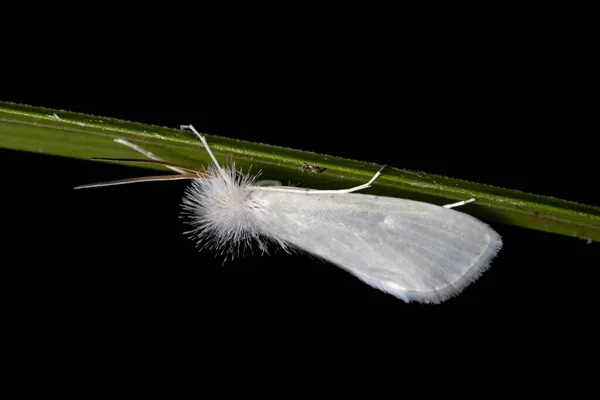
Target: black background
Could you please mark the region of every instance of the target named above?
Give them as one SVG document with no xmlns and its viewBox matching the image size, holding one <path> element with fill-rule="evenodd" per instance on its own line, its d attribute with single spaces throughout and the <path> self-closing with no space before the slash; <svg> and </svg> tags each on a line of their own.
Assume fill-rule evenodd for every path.
<svg viewBox="0 0 600 400">
<path fill-rule="evenodd" d="M 578 313 L 590 306 L 592 273 L 598 266 L 599 246 L 575 238 L 494 224 L 505 244 L 489 271 L 457 297 L 439 305 L 408 304 L 369 287 L 337 267 L 300 255 L 251 256 L 223 264 L 210 253 L 199 253 L 183 234 L 186 227 L 178 219 L 185 182 L 154 183 L 81 191 L 71 190 L 78 184 L 137 176 L 148 172 L 128 167 L 1 150 L 4 200 L 8 202 L 8 253 L 15 256 L 5 266 L 15 278 L 7 280 L 15 293 L 11 301 L 30 310 L 22 318 L 34 318 L 44 329 L 71 324 L 78 330 L 110 336 L 120 332 L 156 338 L 162 334 L 171 339 L 180 335 L 242 333 L 235 341 L 256 330 L 281 336 L 281 332 L 321 332 L 338 325 L 379 330 L 418 329 L 412 317 L 425 318 L 444 331 L 467 321 L 482 333 L 500 328 L 523 333 L 533 328 L 553 329 L 568 320 L 585 325 Z M 591 108 L 584 95 L 587 79 L 558 63 L 554 52 L 521 47 L 502 50 L 475 45 L 463 49 L 433 49 L 425 55 L 408 49 L 374 49 L 375 58 L 349 51 L 343 57 L 323 51 L 307 59 L 290 53 L 265 62 L 261 54 L 239 54 L 235 60 L 208 69 L 199 50 L 188 61 L 174 52 L 165 55 L 160 67 L 142 57 L 109 63 L 91 56 L 33 82 L 16 80 L 14 87 L 6 85 L 0 99 L 172 127 L 191 123 L 202 132 L 301 149 L 470 180 L 598 205 L 596 132 L 586 124 Z M 483 322 L 492 322 L 493 328 L 482 328 Z M 82 64 L 95 67 L 82 73 Z"/>
</svg>

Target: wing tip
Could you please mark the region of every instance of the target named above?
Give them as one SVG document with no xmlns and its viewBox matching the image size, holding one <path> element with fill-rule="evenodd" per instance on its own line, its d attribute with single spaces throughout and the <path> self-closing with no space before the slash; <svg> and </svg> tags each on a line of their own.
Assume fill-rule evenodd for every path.
<svg viewBox="0 0 600 400">
<path fill-rule="evenodd" d="M 477 280 L 491 267 L 493 261 L 503 246 L 503 242 L 501 237 L 495 230 L 489 229 L 490 238 L 490 242 L 484 253 L 474 262 L 472 266 L 459 280 L 452 284 L 441 289 L 435 290 L 431 292 L 403 292 L 401 296 L 396 296 L 407 302 L 414 302 L 434 304 L 439 304 L 459 295 L 464 291 L 464 289 Z"/>
</svg>

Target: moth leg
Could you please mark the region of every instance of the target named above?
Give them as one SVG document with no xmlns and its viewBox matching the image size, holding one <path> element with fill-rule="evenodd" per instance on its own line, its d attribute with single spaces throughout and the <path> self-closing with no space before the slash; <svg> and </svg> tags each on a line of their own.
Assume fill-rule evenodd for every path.
<svg viewBox="0 0 600 400">
<path fill-rule="evenodd" d="M 216 167 L 221 170 L 221 168 L 218 162 L 210 149 L 206 140 L 204 136 L 203 136 L 191 125 L 181 125 L 180 128 L 183 129 L 187 129 L 193 132 L 201 141 L 208 153 Z"/>
<path fill-rule="evenodd" d="M 294 193 L 301 193 L 310 195 L 315 194 L 327 194 L 346 193 L 350 193 L 361 190 L 371 187 L 371 185 L 381 174 L 383 170 L 388 165 L 383 165 L 379 170 L 371 179 L 370 181 L 362 185 L 347 189 L 333 190 L 324 190 L 302 189 L 292 189 L 281 187 L 258 187 L 259 189 L 267 191 L 282 191 Z"/>
<path fill-rule="evenodd" d="M 370 181 L 369 181 L 365 184 L 354 187 L 353 188 L 336 190 L 327 191 L 325 192 L 342 193 L 350 193 L 361 190 L 365 189 L 370 188 L 373 182 L 380 176 L 381 176 L 382 172 L 387 166 L 388 165 L 383 165 L 371 179 Z M 315 191 L 317 192 L 321 192 L 322 193 L 326 191 Z"/>
<path fill-rule="evenodd" d="M 476 200 L 475 198 L 471 198 L 471 199 L 455 203 L 449 204 L 442 206 L 445 208 L 452 208 L 457 207 L 477 201 Z"/>
<path fill-rule="evenodd" d="M 164 161 L 152 153 L 132 143 L 122 139 L 114 139 L 115 142 L 122 144 L 136 151 L 153 160 L 158 161 L 164 162 Z M 184 170 L 180 169 L 176 167 L 166 165 L 166 167 L 172 170 L 181 174 L 188 174 L 188 172 Z"/>
</svg>

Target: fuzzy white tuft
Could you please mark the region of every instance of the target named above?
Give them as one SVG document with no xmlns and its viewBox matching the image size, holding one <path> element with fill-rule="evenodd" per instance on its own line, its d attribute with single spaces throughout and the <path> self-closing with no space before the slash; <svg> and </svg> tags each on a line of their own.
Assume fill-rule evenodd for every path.
<svg viewBox="0 0 600 400">
<path fill-rule="evenodd" d="M 183 201 L 183 215 L 194 228 L 187 232 L 196 242 L 199 247 L 212 250 L 221 255 L 232 258 L 252 248 L 254 242 L 262 252 L 268 253 L 268 245 L 272 242 L 279 244 L 284 250 L 288 250 L 285 241 L 273 233 L 278 231 L 269 226 L 262 216 L 260 205 L 253 201 L 252 196 L 257 176 L 245 175 L 235 170 L 235 164 L 220 169 L 213 166 L 205 168 L 209 177 L 194 179 L 191 185 L 187 187 Z"/>
</svg>

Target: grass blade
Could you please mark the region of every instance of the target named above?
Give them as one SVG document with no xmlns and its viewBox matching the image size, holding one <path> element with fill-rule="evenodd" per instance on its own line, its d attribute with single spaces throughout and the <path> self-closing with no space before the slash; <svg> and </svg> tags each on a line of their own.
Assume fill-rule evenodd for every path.
<svg viewBox="0 0 600 400">
<path fill-rule="evenodd" d="M 82 159 L 97 157 L 112 158 L 141 158 L 135 151 L 113 141 L 117 138 L 128 140 L 152 152 L 167 161 L 200 168 L 211 161 L 194 135 L 187 131 L 71 112 L 0 102 L 0 147 Z M 478 200 L 459 209 L 483 220 L 565 235 L 591 241 L 600 241 L 600 208 L 559 199 L 424 173 L 388 167 L 372 188 L 364 192 L 396 197 L 402 197 L 439 204 L 446 204 L 474 197 Z M 367 182 L 378 169 L 379 165 L 234 139 L 205 135 L 218 159 L 231 158 L 243 169 L 262 170 L 262 178 L 295 182 L 301 186 L 322 189 L 346 188 Z M 160 168 L 154 165 L 139 165 L 140 168 Z"/>
</svg>

